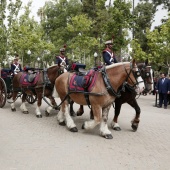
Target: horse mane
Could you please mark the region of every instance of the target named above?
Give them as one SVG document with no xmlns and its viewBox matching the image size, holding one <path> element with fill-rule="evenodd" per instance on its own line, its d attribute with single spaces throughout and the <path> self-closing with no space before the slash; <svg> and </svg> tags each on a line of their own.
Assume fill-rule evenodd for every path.
<svg viewBox="0 0 170 170">
<path fill-rule="evenodd" d="M 106 66 L 106 70 L 111 68 L 119 66 L 125 64 L 129 64 L 131 62 L 120 62 L 122 63 L 117 63 Z"/>
<path fill-rule="evenodd" d="M 58 66 L 58 64 L 54 64 L 54 65 L 47 67 L 48 69 L 53 67 Z"/>
</svg>

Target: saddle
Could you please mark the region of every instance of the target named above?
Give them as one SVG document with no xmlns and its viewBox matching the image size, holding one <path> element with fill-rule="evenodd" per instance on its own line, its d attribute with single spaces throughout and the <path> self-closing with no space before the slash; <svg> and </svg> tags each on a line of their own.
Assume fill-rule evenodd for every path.
<svg viewBox="0 0 170 170">
<path fill-rule="evenodd" d="M 94 86 L 94 84 L 96 80 L 97 74 L 98 72 L 92 69 L 88 71 L 84 70 L 80 70 L 79 72 L 73 73 L 75 74 L 71 77 L 69 86 L 69 90 L 74 91 L 91 91 L 93 86 Z"/>
<path fill-rule="evenodd" d="M 25 73 L 21 76 L 20 81 L 20 83 L 24 86 L 34 86 L 37 82 L 39 78 L 40 75 L 39 72 L 34 72 L 32 73 Z"/>
<path fill-rule="evenodd" d="M 36 76 L 36 72 L 30 73 L 28 71 L 28 79 L 27 77 L 28 81 L 28 82 L 32 83 L 34 80 Z"/>
</svg>

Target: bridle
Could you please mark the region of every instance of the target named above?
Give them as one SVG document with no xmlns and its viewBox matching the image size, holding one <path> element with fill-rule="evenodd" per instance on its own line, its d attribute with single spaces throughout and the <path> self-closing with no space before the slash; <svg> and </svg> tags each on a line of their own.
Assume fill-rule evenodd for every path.
<svg viewBox="0 0 170 170">
<path fill-rule="evenodd" d="M 138 82 L 137 78 L 141 76 L 140 71 L 139 71 L 137 66 L 132 66 L 132 63 L 130 63 L 130 69 L 129 74 L 126 68 L 124 67 L 125 70 L 127 74 L 127 77 L 125 81 L 128 82 L 128 78 L 132 83 L 134 85 L 131 85 L 127 83 L 129 87 L 134 88 L 141 82 Z M 136 82 L 133 81 L 130 76 L 131 72 L 132 73 L 134 77 Z M 137 69 L 135 72 L 134 69 Z"/>
<path fill-rule="evenodd" d="M 120 97 L 121 95 L 121 91 L 125 91 L 125 87 L 126 85 L 129 89 L 134 90 L 135 88 L 139 83 L 137 80 L 137 79 L 140 75 L 140 72 L 138 71 L 134 71 L 134 68 L 139 68 L 136 66 L 137 67 L 132 66 L 132 63 L 130 63 L 130 69 L 129 73 L 125 66 L 124 64 L 123 66 L 124 68 L 127 75 L 127 76 L 121 88 L 121 89 L 118 90 L 118 92 L 115 91 L 111 84 L 108 76 L 106 72 L 106 68 L 104 66 L 101 70 L 102 75 L 105 85 L 106 88 L 110 95 L 117 96 L 115 97 Z M 136 82 L 133 81 L 130 76 L 131 72 L 132 73 L 134 77 Z M 128 84 L 128 79 L 130 79 L 130 81 L 131 81 L 133 85 Z"/>
<path fill-rule="evenodd" d="M 145 63 L 141 69 L 141 76 L 144 81 L 145 85 L 144 93 L 145 92 L 146 93 L 150 91 L 152 89 L 148 89 L 148 85 L 153 85 L 152 77 L 151 73 L 152 69 L 150 65 L 145 65 Z"/>
</svg>

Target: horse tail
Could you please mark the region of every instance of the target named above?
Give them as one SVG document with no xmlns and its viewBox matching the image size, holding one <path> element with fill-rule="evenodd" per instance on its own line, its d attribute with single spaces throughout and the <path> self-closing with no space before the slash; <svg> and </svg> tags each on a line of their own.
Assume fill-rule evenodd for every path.
<svg viewBox="0 0 170 170">
<path fill-rule="evenodd" d="M 54 85 L 53 94 L 52 96 L 55 98 L 59 98 L 59 96 L 55 86 Z"/>
</svg>

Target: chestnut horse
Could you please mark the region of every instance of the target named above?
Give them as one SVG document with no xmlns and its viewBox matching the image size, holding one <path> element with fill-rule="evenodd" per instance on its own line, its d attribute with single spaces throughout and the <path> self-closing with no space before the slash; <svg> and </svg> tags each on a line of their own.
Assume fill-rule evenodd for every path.
<svg viewBox="0 0 170 170">
<path fill-rule="evenodd" d="M 35 78 L 37 78 L 37 82 L 33 85 L 32 84 L 25 86 L 27 85 L 22 85 L 21 77 L 25 74 L 27 73 L 23 72 L 20 72 L 16 75 L 14 76 L 13 81 L 13 91 L 12 98 L 11 109 L 12 111 L 16 111 L 15 104 L 15 102 L 18 92 L 22 92 L 22 103 L 20 107 L 21 111 L 26 114 L 29 113 L 27 108 L 26 107 L 25 103 L 26 99 L 26 95 L 32 95 L 36 94 L 37 96 L 37 101 L 36 116 L 37 118 L 41 118 L 42 116 L 40 109 L 40 107 L 42 103 L 42 98 L 49 104 L 49 108 L 48 106 L 45 112 L 47 117 L 49 115 L 51 110 L 54 108 L 55 108 L 56 104 L 54 97 L 52 96 L 54 87 L 55 79 L 64 72 L 64 67 L 59 67 L 58 65 L 54 65 L 45 70 L 38 70 Z M 49 98 L 51 103 L 51 106 L 48 102 L 45 98 L 45 97 Z"/>
<path fill-rule="evenodd" d="M 120 97 L 115 99 L 114 107 L 115 107 L 114 117 L 112 122 L 111 125 L 114 130 L 118 131 L 122 130 L 121 129 L 118 123 L 118 116 L 119 116 L 122 104 L 127 103 L 133 108 L 134 108 L 136 113 L 137 117 L 140 117 L 141 110 L 139 106 L 136 98 L 137 94 L 135 90 L 135 89 L 130 88 L 128 85 L 125 85 L 125 91 L 122 91 Z M 142 87 L 138 90 L 143 90 L 138 92 L 145 94 L 148 92 L 152 91 L 153 87 L 153 71 L 151 67 L 148 63 L 148 60 L 146 60 L 145 63 L 138 63 L 137 65 L 140 71 L 141 76 L 144 82 L 144 86 L 143 83 L 143 82 L 138 79 L 139 85 Z M 84 112 L 84 111 L 82 104 L 77 112 L 77 116 L 81 116 Z M 132 124 L 132 127 L 133 131 L 136 131 L 138 127 L 139 121 L 135 123 L 137 124 Z M 90 118 L 93 119 L 93 114 L 91 110 L 90 114 Z"/>
<path fill-rule="evenodd" d="M 84 129 L 93 129 L 96 125 L 100 124 L 100 134 L 107 139 L 113 139 L 112 135 L 108 128 L 107 124 L 108 114 L 111 106 L 115 99 L 119 95 L 122 90 L 121 85 L 128 83 L 129 86 L 134 88 L 138 84 L 137 79 L 136 73 L 138 69 L 134 59 L 132 62 L 117 63 L 109 66 L 103 67 L 100 72 L 99 71 L 97 76 L 96 81 L 92 89 L 89 93 L 89 99 L 94 116 L 94 120 L 85 121 L 82 127 Z M 68 88 L 70 79 L 76 73 L 69 73 L 67 72 L 58 77 L 55 82 L 55 87 L 58 94 L 62 102 L 60 110 L 57 116 L 60 125 L 64 125 L 65 123 L 71 132 L 77 132 L 78 130 L 74 122 L 69 113 L 68 101 L 65 100 L 68 96 L 75 102 L 81 105 L 87 105 L 87 102 L 85 98 L 84 93 L 69 92 Z M 139 122 L 137 115 L 132 122 L 132 124 L 136 124 L 136 122 Z"/>
</svg>

